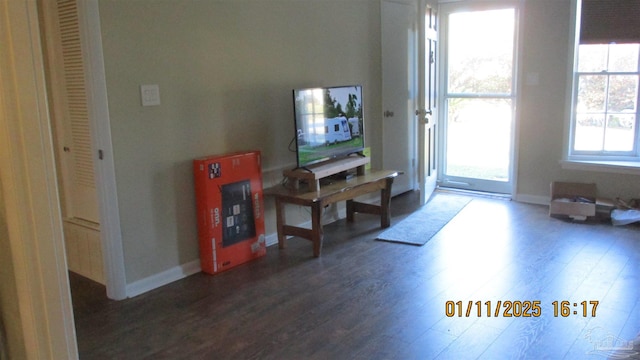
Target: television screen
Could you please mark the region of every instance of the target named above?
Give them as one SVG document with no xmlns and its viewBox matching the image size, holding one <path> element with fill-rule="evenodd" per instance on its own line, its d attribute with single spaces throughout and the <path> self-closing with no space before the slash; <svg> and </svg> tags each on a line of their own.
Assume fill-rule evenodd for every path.
<svg viewBox="0 0 640 360">
<path fill-rule="evenodd" d="M 302 167 L 327 160 L 346 156 L 350 154 L 359 152 L 364 149 L 364 123 L 362 101 L 362 87 L 358 85 L 348 86 L 323 87 L 293 90 L 296 138 L 297 167 Z"/>
</svg>

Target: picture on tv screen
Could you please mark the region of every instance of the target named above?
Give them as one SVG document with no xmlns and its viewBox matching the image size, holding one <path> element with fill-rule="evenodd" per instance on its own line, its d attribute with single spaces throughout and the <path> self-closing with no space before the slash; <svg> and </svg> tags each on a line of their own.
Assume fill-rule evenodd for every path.
<svg viewBox="0 0 640 360">
<path fill-rule="evenodd" d="M 358 85 L 351 86 L 323 87 L 294 90 L 294 103 L 296 138 L 297 162 L 300 167 L 344 156 L 362 151 L 364 147 L 364 123 L 362 103 L 362 87 Z"/>
</svg>

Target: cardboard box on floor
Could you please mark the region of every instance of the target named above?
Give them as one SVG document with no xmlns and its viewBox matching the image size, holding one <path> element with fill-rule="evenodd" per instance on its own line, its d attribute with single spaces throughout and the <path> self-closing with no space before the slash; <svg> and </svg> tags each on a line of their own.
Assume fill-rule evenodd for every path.
<svg viewBox="0 0 640 360">
<path fill-rule="evenodd" d="M 193 160 L 194 170 L 194 179 L 198 224 L 201 266 L 203 273 L 215 274 L 266 255 L 263 190 L 262 186 L 261 155 L 259 151 L 249 151 L 203 157 Z"/>
<path fill-rule="evenodd" d="M 584 220 L 589 216 L 596 216 L 597 188 L 595 183 L 579 183 L 555 181 L 551 183 L 551 200 L 549 210 L 549 215 L 565 215 L 577 219 Z"/>
</svg>

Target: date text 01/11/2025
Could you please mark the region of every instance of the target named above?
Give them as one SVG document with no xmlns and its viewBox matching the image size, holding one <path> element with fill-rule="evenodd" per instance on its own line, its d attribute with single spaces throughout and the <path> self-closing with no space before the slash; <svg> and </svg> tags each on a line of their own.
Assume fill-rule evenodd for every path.
<svg viewBox="0 0 640 360">
<path fill-rule="evenodd" d="M 543 311 L 541 301 L 537 300 L 529 301 L 503 301 L 499 300 L 495 302 L 489 301 L 469 301 L 467 302 L 450 300 L 445 302 L 445 315 L 448 317 L 468 317 L 475 316 L 480 317 L 484 316 L 489 317 L 538 317 L 542 315 Z M 552 301 L 553 317 L 568 317 L 573 316 L 592 317 L 596 317 L 596 311 L 599 301 L 595 300 L 576 302 L 571 302 L 566 300 L 560 301 Z"/>
</svg>

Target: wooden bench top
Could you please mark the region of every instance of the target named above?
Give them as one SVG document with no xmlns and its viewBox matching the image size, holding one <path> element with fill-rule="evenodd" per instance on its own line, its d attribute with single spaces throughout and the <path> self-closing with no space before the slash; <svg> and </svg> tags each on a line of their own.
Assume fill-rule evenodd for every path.
<svg viewBox="0 0 640 360">
<path fill-rule="evenodd" d="M 359 175 L 347 180 L 331 180 L 330 183 L 323 184 L 318 191 L 309 191 L 308 185 L 303 185 L 298 189 L 290 189 L 282 185 L 278 185 L 264 190 L 264 195 L 286 198 L 287 202 L 296 203 L 304 205 L 316 202 L 322 202 L 335 197 L 341 193 L 354 191 L 359 187 L 370 186 L 382 180 L 395 177 L 399 175 L 398 171 L 390 170 L 373 170 L 371 171 L 366 171 L 364 175 Z M 336 201 L 342 200 L 338 198 Z"/>
</svg>

